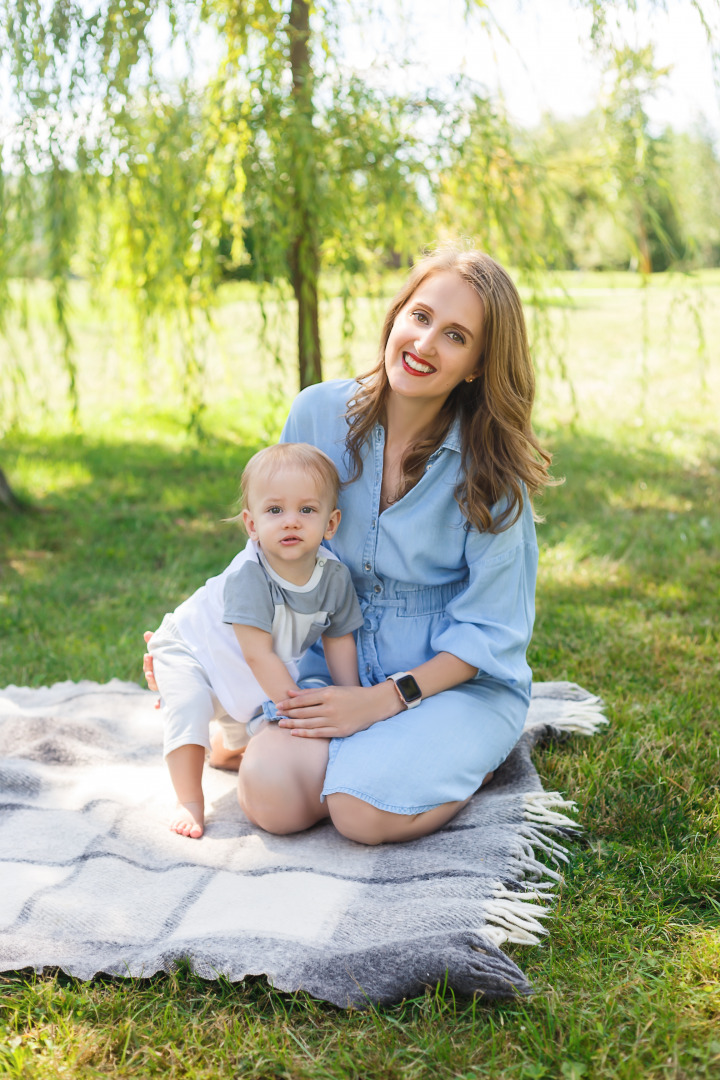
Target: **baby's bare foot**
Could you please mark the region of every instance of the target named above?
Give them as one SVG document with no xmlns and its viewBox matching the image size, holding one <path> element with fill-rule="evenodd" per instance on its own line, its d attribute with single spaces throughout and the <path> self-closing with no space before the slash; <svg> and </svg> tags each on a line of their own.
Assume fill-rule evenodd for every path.
<svg viewBox="0 0 720 1080">
<path fill-rule="evenodd" d="M 211 736 L 211 751 L 208 762 L 211 767 L 231 771 L 238 771 L 245 749 L 235 750 L 230 750 L 225 747 L 222 739 L 222 735 L 219 731 Z"/>
<path fill-rule="evenodd" d="M 173 815 L 170 822 L 170 829 L 181 835 L 191 838 L 199 838 L 203 835 L 204 827 L 204 805 L 202 801 L 194 802 L 190 801 L 183 803 L 178 801 Z"/>
</svg>

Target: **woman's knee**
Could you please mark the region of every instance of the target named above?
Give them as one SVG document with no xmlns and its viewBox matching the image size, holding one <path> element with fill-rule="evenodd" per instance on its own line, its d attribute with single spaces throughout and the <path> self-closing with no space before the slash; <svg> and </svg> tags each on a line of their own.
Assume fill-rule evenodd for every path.
<svg viewBox="0 0 720 1080">
<path fill-rule="evenodd" d="M 298 812 L 297 799 L 293 797 L 286 777 L 284 783 L 281 772 L 267 767 L 263 761 L 251 757 L 243 761 L 239 770 L 237 795 L 239 805 L 251 823 L 269 832 L 283 834 L 294 832 L 306 826 L 298 822 Z"/>
<path fill-rule="evenodd" d="M 391 839 L 391 819 L 395 816 L 387 813 L 356 797 L 343 793 L 335 793 L 326 797 L 331 820 L 339 833 L 351 840 L 368 845 L 376 845 Z"/>
<path fill-rule="evenodd" d="M 248 790 L 239 783 L 237 796 L 240 808 L 251 823 L 267 832 L 277 835 L 286 835 L 302 831 L 317 823 L 325 815 L 320 802 L 315 809 L 303 798 L 294 798 L 287 792 L 281 800 L 276 797 L 277 793 L 262 788 L 258 791 Z"/>
<path fill-rule="evenodd" d="M 238 775 L 238 803 L 250 822 L 276 835 L 303 831 L 328 814 L 320 799 L 324 768 L 321 752 L 317 754 L 318 762 L 286 756 L 282 740 L 274 739 L 273 752 L 265 752 L 271 747 L 261 745 L 252 740 L 243 758 Z"/>
<path fill-rule="evenodd" d="M 266 801 L 263 797 L 255 798 L 238 788 L 238 802 L 241 809 L 251 824 L 275 835 L 287 835 L 302 831 L 314 824 L 318 819 L 312 815 L 308 815 L 304 806 L 291 802 L 281 804 L 271 801 Z"/>
</svg>

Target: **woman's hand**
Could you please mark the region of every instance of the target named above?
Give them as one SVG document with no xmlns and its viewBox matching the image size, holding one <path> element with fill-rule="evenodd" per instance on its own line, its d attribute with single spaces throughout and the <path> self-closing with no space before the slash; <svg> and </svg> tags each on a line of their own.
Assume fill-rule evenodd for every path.
<svg viewBox="0 0 720 1080">
<path fill-rule="evenodd" d="M 307 737 L 345 737 L 370 727 L 374 723 L 396 715 L 405 709 L 394 683 L 388 680 L 371 687 L 334 686 L 292 691 L 286 699 L 275 702 L 278 712 L 286 714 L 289 719 L 279 721 L 280 726 L 291 729 L 291 735 Z M 417 667 L 410 669 L 421 687 L 425 698 L 475 677 L 477 669 L 452 654 L 442 652 Z"/>
<path fill-rule="evenodd" d="M 154 677 L 153 664 L 153 656 L 146 652 L 143 658 L 143 673 L 149 689 L 157 693 L 158 687 Z M 148 631 L 143 634 L 146 645 L 153 636 L 153 632 Z M 157 707 L 161 704 L 158 702 Z"/>
<path fill-rule="evenodd" d="M 387 719 L 401 711 L 402 707 L 393 683 L 383 683 L 372 687 L 332 686 L 292 691 L 285 700 L 276 702 L 276 708 L 288 718 L 278 720 L 279 726 L 291 729 L 292 736 L 315 738 L 346 737 L 369 727 L 377 721 Z"/>
</svg>

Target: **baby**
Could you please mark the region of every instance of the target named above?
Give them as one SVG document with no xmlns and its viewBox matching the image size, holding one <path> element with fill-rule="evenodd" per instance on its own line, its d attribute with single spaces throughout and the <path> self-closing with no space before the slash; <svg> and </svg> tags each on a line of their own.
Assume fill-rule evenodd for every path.
<svg viewBox="0 0 720 1080">
<path fill-rule="evenodd" d="M 252 457 L 242 474 L 242 521 L 249 537 L 246 547 L 219 576 L 210 579 L 171 614 L 166 615 L 149 643 L 165 718 L 164 752 L 178 802 L 169 828 L 182 835 L 198 839 L 204 831 L 203 769 L 211 719 L 220 723 L 226 760 L 247 745 L 246 723 L 255 717 L 255 726 L 276 715 L 274 703 L 288 697 L 288 690 L 297 689 L 298 659 L 321 637 L 328 667 L 334 684 L 359 686 L 356 645 L 352 633 L 363 621 L 348 569 L 320 544 L 336 533 L 341 515 L 337 505 L 339 478 L 334 463 L 321 451 L 305 443 L 284 443 L 264 449 Z"/>
</svg>

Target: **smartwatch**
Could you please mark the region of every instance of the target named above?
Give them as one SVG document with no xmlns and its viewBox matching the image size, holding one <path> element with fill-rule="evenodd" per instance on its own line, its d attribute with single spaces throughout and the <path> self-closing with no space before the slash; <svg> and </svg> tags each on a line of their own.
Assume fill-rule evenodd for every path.
<svg viewBox="0 0 720 1080">
<path fill-rule="evenodd" d="M 405 706 L 410 710 L 420 704 L 423 698 L 422 692 L 418 684 L 413 675 L 407 672 L 398 672 L 388 677 L 387 681 L 393 681 L 400 697 Z"/>
</svg>

